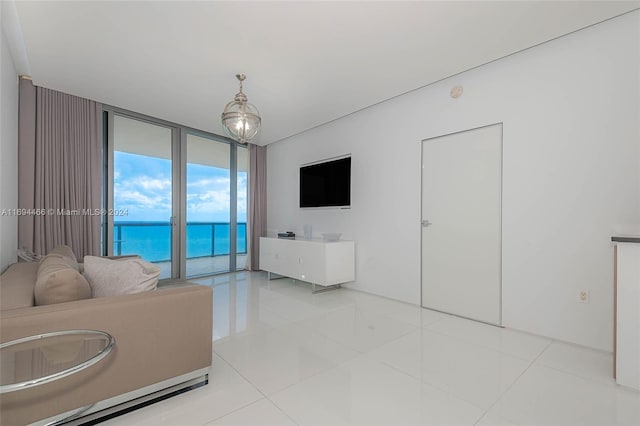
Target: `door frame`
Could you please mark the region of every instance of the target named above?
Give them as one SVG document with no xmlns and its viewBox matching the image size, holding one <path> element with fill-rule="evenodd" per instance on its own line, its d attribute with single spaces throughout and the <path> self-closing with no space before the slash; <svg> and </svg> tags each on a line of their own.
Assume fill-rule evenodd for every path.
<svg viewBox="0 0 640 426">
<path fill-rule="evenodd" d="M 108 121 L 105 132 L 107 136 L 106 149 L 106 156 L 107 160 L 105 165 L 106 187 L 104 198 L 107 211 L 113 211 L 114 205 L 114 116 L 119 116 L 127 119 L 140 121 L 149 124 L 166 128 L 171 131 L 171 143 L 172 215 L 170 219 L 171 223 L 171 276 L 162 280 L 171 280 L 181 278 L 180 260 L 186 251 L 182 251 L 181 242 L 183 238 L 182 233 L 182 228 L 176 220 L 181 217 L 181 202 L 183 190 L 180 178 L 181 164 L 180 141 L 180 129 L 172 123 L 154 119 L 145 115 L 113 107 L 103 106 Z M 107 215 L 106 226 L 104 233 L 106 245 L 106 255 L 113 255 L 113 249 L 114 237 L 113 233 L 114 221 L 114 215 Z"/>
<path fill-rule="evenodd" d="M 106 179 L 106 185 L 103 181 L 103 204 L 108 212 L 113 209 L 113 178 L 114 116 L 116 115 L 171 129 L 172 175 L 172 208 L 174 217 L 172 231 L 172 277 L 164 280 L 186 279 L 186 224 L 187 216 L 186 189 L 187 135 L 189 134 L 209 139 L 216 142 L 230 144 L 230 194 L 231 198 L 229 232 L 229 270 L 202 275 L 203 276 L 237 272 L 237 156 L 238 142 L 228 137 L 215 134 L 164 120 L 121 108 L 103 104 L 103 150 L 103 179 Z M 102 250 L 105 255 L 113 255 L 113 236 L 114 216 L 107 215 L 106 220 L 103 219 L 103 245 Z M 248 223 L 247 225 L 247 240 L 248 238 Z M 201 277 L 195 276 L 188 279 Z"/>
<path fill-rule="evenodd" d="M 423 160 L 425 143 L 443 137 L 455 135 L 469 132 L 494 126 L 500 126 L 500 158 L 499 205 L 499 272 L 500 302 L 499 323 L 495 324 L 447 312 L 443 312 L 447 314 L 452 315 L 495 326 L 504 327 L 503 322 L 503 233 L 503 190 L 504 168 L 504 122 L 501 121 L 466 129 L 447 133 L 422 139 L 420 142 L 420 218 L 418 224 L 420 235 L 420 307 L 440 312 L 442 312 L 435 309 L 423 306 L 423 278 L 424 274 L 423 267 L 423 231 L 422 222 L 424 218 L 423 204 L 424 187 L 423 189 L 424 167 Z"/>
<path fill-rule="evenodd" d="M 218 136 L 210 133 L 186 127 L 180 127 L 180 139 L 179 148 L 181 161 L 180 164 L 180 210 L 179 221 L 180 229 L 184 231 L 184 238 L 180 238 L 180 249 L 185 255 L 180 257 L 180 277 L 186 279 L 194 279 L 200 277 L 200 275 L 187 277 L 186 265 L 186 250 L 187 240 L 186 236 L 187 218 L 187 166 L 188 136 L 191 135 L 210 140 L 215 143 L 220 142 L 230 144 L 229 159 L 230 185 L 229 228 L 229 271 L 225 272 L 217 272 L 201 275 L 203 276 L 233 272 L 237 271 L 237 153 L 238 145 L 234 140 L 231 144 L 227 139 L 222 139 Z"/>
</svg>

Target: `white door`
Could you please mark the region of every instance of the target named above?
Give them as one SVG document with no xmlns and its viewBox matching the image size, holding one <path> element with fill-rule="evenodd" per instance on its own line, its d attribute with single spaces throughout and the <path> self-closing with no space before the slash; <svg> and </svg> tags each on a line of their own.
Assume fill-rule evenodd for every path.
<svg viewBox="0 0 640 426">
<path fill-rule="evenodd" d="M 422 141 L 422 306 L 497 325 L 501 325 L 501 196 L 502 124 L 497 124 Z"/>
</svg>

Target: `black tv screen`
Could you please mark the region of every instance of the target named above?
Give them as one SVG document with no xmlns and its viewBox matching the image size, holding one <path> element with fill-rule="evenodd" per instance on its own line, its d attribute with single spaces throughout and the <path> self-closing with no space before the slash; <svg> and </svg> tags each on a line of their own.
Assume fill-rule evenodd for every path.
<svg viewBox="0 0 640 426">
<path fill-rule="evenodd" d="M 351 184 L 350 180 L 351 170 L 351 157 L 338 159 L 304 166 L 300 168 L 300 208 L 315 207 L 350 207 L 350 194 Z"/>
</svg>

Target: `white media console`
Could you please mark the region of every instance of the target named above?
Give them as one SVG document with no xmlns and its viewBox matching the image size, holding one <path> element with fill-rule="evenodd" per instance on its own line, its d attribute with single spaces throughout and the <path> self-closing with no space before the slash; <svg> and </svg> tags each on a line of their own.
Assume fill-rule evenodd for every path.
<svg viewBox="0 0 640 426">
<path fill-rule="evenodd" d="M 260 268 L 265 271 L 284 276 L 311 283 L 314 293 L 339 287 L 340 284 L 355 280 L 355 245 L 353 241 L 334 241 L 330 242 L 322 240 L 282 239 L 265 237 L 260 238 Z M 327 288 L 316 292 L 315 285 L 319 285 Z"/>
</svg>

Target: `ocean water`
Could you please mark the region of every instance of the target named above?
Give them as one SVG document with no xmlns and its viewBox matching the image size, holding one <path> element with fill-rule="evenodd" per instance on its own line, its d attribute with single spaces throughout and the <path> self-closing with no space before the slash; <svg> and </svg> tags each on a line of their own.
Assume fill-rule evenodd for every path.
<svg viewBox="0 0 640 426">
<path fill-rule="evenodd" d="M 114 222 L 114 254 L 119 255 L 137 254 L 146 260 L 153 262 L 166 261 L 170 260 L 171 249 L 170 245 L 172 228 L 168 222 Z M 205 257 L 223 255 L 229 255 L 229 235 L 230 227 L 229 223 L 214 222 L 202 223 L 195 222 L 187 224 L 186 241 L 186 258 Z M 237 253 L 246 253 L 246 223 L 237 223 Z"/>
</svg>

